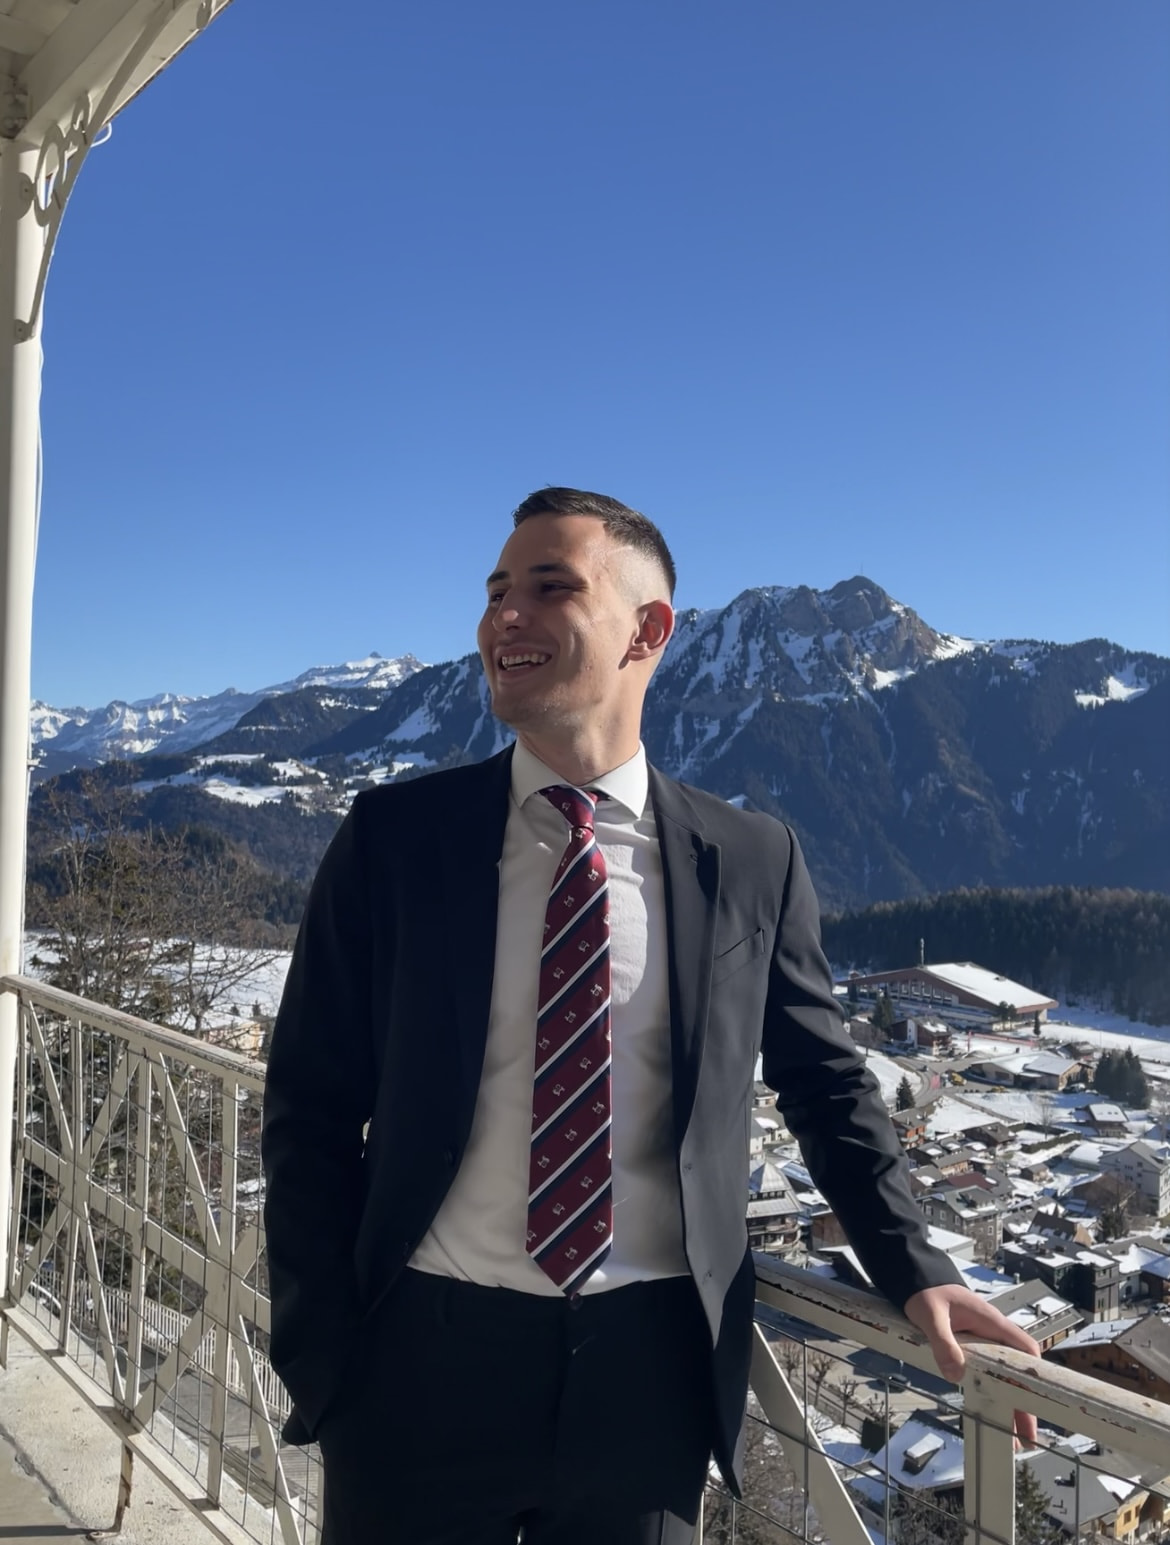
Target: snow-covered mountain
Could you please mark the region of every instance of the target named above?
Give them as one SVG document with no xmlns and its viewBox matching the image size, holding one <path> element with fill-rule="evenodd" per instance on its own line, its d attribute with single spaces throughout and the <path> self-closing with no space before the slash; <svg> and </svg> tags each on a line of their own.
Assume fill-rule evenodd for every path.
<svg viewBox="0 0 1170 1545">
<path fill-rule="evenodd" d="M 643 732 L 650 757 L 665 770 L 726 798 L 779 816 L 797 827 L 822 895 L 839 906 L 967 885 L 1094 884 L 1170 890 L 1170 660 L 1097 639 L 1067 646 L 1028 640 L 979 641 L 937 631 L 867 578 L 857 576 L 822 592 L 801 586 L 753 588 L 720 609 L 683 612 L 647 700 Z M 299 812 L 336 820 L 357 788 L 491 755 L 511 737 L 493 717 L 479 661 L 472 655 L 436 665 L 370 659 L 311 671 L 264 692 L 188 700 L 167 697 L 90 712 L 39 707 L 34 717 L 46 771 L 154 751 L 142 774 L 152 821 L 229 821 L 226 810 L 248 807 L 250 825 L 229 830 L 257 844 L 261 808 L 271 833 Z M 297 826 L 298 865 L 310 863 L 304 827 Z M 160 766 L 158 753 L 189 753 L 172 765 Z"/>
<path fill-rule="evenodd" d="M 386 693 L 424 666 L 411 655 L 389 659 L 375 653 L 361 660 L 311 668 L 294 679 L 251 692 L 229 688 L 218 694 L 195 698 L 167 693 L 132 702 L 115 700 L 97 709 L 76 708 L 56 709 L 38 701 L 31 706 L 31 735 L 34 757 L 43 775 L 79 766 L 161 752 L 181 752 L 195 749 L 234 728 L 242 718 L 268 699 L 310 688 L 358 689 Z"/>
</svg>

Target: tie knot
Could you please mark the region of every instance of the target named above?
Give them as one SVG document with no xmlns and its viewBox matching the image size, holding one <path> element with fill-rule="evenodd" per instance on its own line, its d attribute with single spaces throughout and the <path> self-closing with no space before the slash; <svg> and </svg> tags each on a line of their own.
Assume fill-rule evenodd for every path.
<svg viewBox="0 0 1170 1545">
<path fill-rule="evenodd" d="M 597 795 L 591 792 L 584 792 L 574 787 L 565 785 L 554 785 L 540 790 L 541 794 L 562 814 L 571 827 L 592 832 Z"/>
</svg>

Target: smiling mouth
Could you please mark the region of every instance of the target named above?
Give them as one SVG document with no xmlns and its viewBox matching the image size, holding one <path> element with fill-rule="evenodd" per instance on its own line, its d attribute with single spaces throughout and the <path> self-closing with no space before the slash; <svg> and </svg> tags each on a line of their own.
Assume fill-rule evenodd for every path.
<svg viewBox="0 0 1170 1545">
<path fill-rule="evenodd" d="M 502 674 L 524 674 L 539 668 L 549 660 L 550 656 L 536 652 L 519 653 L 504 655 L 498 659 L 498 668 Z"/>
</svg>

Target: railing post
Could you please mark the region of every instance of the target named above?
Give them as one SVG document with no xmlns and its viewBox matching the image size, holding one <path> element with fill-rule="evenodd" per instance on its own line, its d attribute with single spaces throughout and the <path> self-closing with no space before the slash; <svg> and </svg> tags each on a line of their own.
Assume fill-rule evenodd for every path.
<svg viewBox="0 0 1170 1545">
<path fill-rule="evenodd" d="M 1012 1411 L 991 1387 L 991 1381 L 977 1371 L 970 1371 L 964 1379 L 963 1388 L 964 1503 L 967 1522 L 966 1545 L 1014 1545 L 1015 1483 L 1015 1446 Z"/>
<path fill-rule="evenodd" d="M 39 333 L 19 319 L 29 316 L 45 244 L 31 205 L 38 153 L 21 142 L 0 139 L 0 975 L 17 974 L 22 964 L 30 709 L 32 600 L 38 509 L 39 412 L 41 375 Z M 14 1109 L 18 1047 L 18 1004 L 14 993 L 0 992 L 0 1296 L 7 1298 L 11 1273 L 8 1220 L 13 1203 Z"/>
</svg>

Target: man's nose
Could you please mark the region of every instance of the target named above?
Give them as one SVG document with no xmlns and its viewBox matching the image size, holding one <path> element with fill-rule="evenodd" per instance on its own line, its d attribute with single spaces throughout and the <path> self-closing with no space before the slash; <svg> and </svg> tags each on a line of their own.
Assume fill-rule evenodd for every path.
<svg viewBox="0 0 1170 1545">
<path fill-rule="evenodd" d="M 523 619 L 522 609 L 518 600 L 508 595 L 501 602 L 493 614 L 493 623 L 498 631 L 502 631 L 520 626 Z"/>
</svg>

